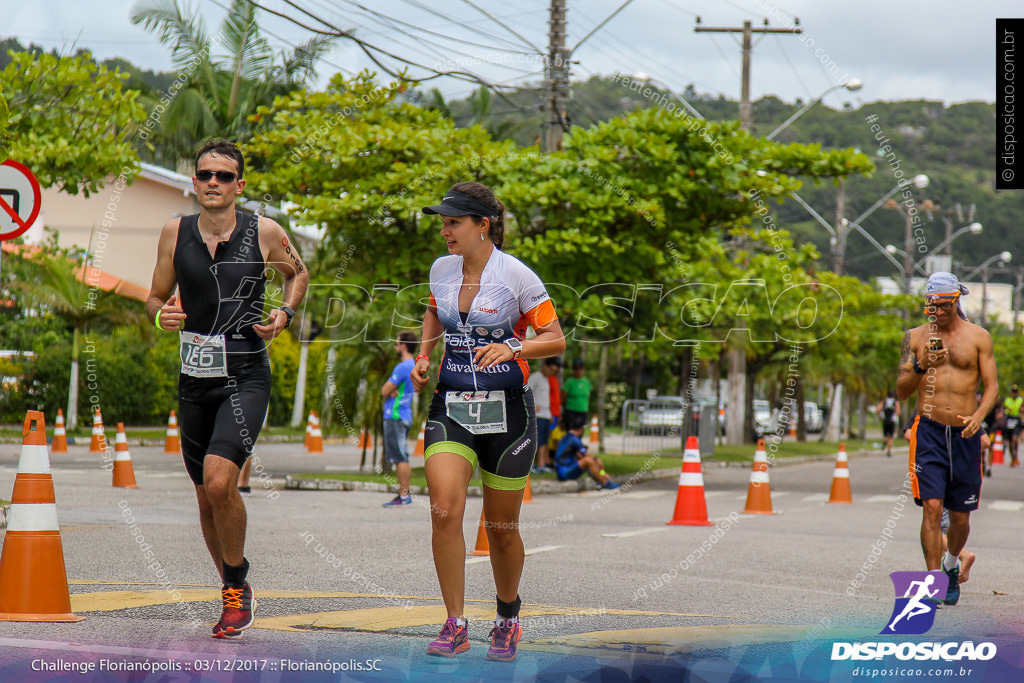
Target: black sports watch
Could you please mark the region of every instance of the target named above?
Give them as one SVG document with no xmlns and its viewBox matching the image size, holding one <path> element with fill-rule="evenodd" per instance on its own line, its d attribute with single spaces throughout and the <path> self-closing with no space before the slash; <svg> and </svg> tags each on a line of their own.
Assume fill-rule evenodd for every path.
<svg viewBox="0 0 1024 683">
<path fill-rule="evenodd" d="M 915 356 L 912 360 L 913 365 L 913 369 L 916 374 L 924 374 L 928 371 L 921 367 L 917 360 Z"/>
<path fill-rule="evenodd" d="M 504 344 L 510 348 L 513 352 L 513 356 L 512 360 L 516 360 L 520 358 L 522 351 L 523 347 L 521 342 L 516 338 L 512 337 L 506 340 L 505 340 Z"/>
<path fill-rule="evenodd" d="M 286 328 L 290 326 L 295 315 L 295 311 L 287 305 L 279 307 L 279 310 L 283 311 L 286 314 L 287 318 Z"/>
</svg>

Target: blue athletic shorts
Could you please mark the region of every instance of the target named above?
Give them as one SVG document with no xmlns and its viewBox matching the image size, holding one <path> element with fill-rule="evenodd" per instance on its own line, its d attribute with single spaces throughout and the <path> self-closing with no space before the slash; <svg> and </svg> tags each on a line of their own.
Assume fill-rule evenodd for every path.
<svg viewBox="0 0 1024 683">
<path fill-rule="evenodd" d="M 551 419 L 537 417 L 537 439 L 538 447 L 547 444 L 550 437 L 551 427 Z"/>
<path fill-rule="evenodd" d="M 941 499 L 946 509 L 961 512 L 968 512 L 978 509 L 982 479 L 981 435 L 980 431 L 969 438 L 962 438 L 963 426 L 958 427 L 943 425 L 919 414 L 914 420 L 911 429 L 909 459 L 909 470 L 915 502 L 921 506 L 924 499 Z"/>
<path fill-rule="evenodd" d="M 558 466 L 556 470 L 557 477 L 559 481 L 564 481 L 577 479 L 582 475 L 583 471 L 578 463 L 566 466 Z"/>
</svg>

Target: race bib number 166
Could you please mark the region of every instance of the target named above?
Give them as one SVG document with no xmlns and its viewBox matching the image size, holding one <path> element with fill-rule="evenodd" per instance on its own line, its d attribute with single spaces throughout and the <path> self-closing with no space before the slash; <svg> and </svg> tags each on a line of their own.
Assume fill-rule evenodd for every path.
<svg viewBox="0 0 1024 683">
<path fill-rule="evenodd" d="M 208 378 L 228 376 L 227 369 L 225 339 L 224 335 L 215 335 L 205 336 L 190 332 L 181 331 L 180 339 L 181 372 L 192 377 Z"/>
</svg>

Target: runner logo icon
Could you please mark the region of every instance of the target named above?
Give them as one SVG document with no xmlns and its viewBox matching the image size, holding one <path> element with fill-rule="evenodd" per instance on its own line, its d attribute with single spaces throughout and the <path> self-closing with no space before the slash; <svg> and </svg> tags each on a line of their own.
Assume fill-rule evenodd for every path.
<svg viewBox="0 0 1024 683">
<path fill-rule="evenodd" d="M 945 595 L 948 587 L 948 577 L 944 572 L 937 570 L 932 571 L 907 571 L 891 572 L 890 577 L 894 585 L 896 599 L 893 610 L 888 622 L 881 634 L 901 634 L 905 635 L 926 633 L 933 625 L 937 606 Z"/>
</svg>

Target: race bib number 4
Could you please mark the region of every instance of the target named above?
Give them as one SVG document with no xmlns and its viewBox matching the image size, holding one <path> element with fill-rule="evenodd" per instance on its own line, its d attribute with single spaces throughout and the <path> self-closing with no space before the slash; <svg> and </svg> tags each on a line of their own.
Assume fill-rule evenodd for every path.
<svg viewBox="0 0 1024 683">
<path fill-rule="evenodd" d="M 203 378 L 228 377 L 226 357 L 225 335 L 215 335 L 205 336 L 190 332 L 181 331 L 180 339 L 181 372 L 189 376 Z"/>
<path fill-rule="evenodd" d="M 505 433 L 507 428 L 506 408 L 504 390 L 485 392 L 464 392 L 452 391 L 446 392 L 445 402 L 447 416 L 473 434 Z"/>
</svg>

